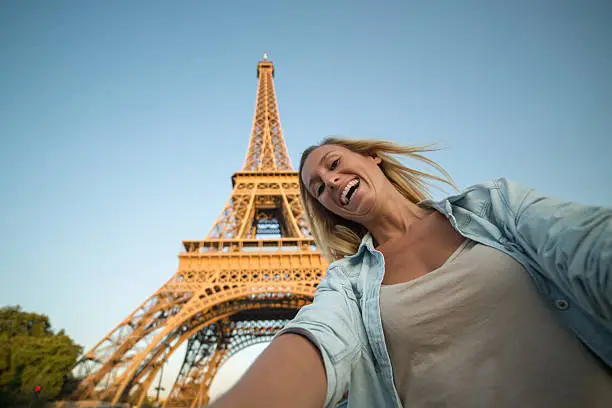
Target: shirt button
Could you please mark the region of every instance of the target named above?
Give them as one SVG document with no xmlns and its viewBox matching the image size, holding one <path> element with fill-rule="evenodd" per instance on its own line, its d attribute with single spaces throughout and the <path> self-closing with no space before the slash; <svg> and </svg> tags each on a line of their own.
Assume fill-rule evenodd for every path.
<svg viewBox="0 0 612 408">
<path fill-rule="evenodd" d="M 562 299 L 556 299 L 554 303 L 556 308 L 560 310 L 565 310 L 569 308 L 569 304 L 566 300 Z"/>
</svg>

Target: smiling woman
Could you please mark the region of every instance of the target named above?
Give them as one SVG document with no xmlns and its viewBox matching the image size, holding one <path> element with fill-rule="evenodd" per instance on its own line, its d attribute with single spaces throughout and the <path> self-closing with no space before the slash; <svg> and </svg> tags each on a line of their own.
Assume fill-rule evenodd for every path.
<svg viewBox="0 0 612 408">
<path fill-rule="evenodd" d="M 431 146 L 406 147 L 389 141 L 373 140 L 355 140 L 335 138 L 327 138 L 319 145 L 309 147 L 303 152 L 299 170 L 301 177 L 300 192 L 317 246 L 328 259 L 333 260 L 355 253 L 363 237 L 379 221 L 371 210 L 379 203 L 388 205 L 399 204 L 408 205 L 410 212 L 415 212 L 417 206 L 409 206 L 428 198 L 428 181 L 439 181 L 454 187 L 452 179 L 442 167 L 421 153 L 437 150 Z M 441 173 L 441 177 L 406 167 L 393 155 L 400 155 L 423 162 Z M 352 193 L 347 190 L 351 187 L 355 187 Z M 381 190 L 376 192 L 376 185 Z"/>
<path fill-rule="evenodd" d="M 342 401 L 352 407 L 418 407 L 433 406 L 478 407 L 553 406 L 558 407 L 612 407 L 612 214 L 612 209 L 562 202 L 504 178 L 469 187 L 461 193 L 436 202 L 429 199 L 427 185 L 434 180 L 453 186 L 452 179 L 439 165 L 422 155 L 432 147 L 404 147 L 388 141 L 332 139 L 304 151 L 300 166 L 301 196 L 316 244 L 332 262 L 316 291 L 313 303 L 303 307 L 278 335 L 236 386 L 214 407 L 321 407 L 332 407 Z M 407 167 L 399 160 L 401 156 L 420 160 L 442 173 L 442 178 Z"/>
</svg>

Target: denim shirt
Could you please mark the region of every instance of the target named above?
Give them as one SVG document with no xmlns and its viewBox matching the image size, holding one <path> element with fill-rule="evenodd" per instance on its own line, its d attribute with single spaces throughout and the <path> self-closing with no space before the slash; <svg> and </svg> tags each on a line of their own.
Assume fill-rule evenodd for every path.
<svg viewBox="0 0 612 408">
<path fill-rule="evenodd" d="M 551 307 L 557 317 L 608 367 L 612 367 L 612 209 L 565 202 L 541 195 L 535 190 L 505 179 L 499 179 L 470 187 L 461 193 L 438 202 L 427 200 L 418 205 L 435 209 L 447 217 L 455 229 L 463 236 L 506 253 L 523 265 L 545 303 Z M 316 290 L 313 303 L 302 308 L 295 317 L 277 336 L 287 333 L 302 334 L 318 347 L 324 363 L 327 381 L 325 407 L 334 407 L 348 393 L 348 407 L 402 407 L 394 384 L 392 368 L 385 341 L 380 314 L 379 290 L 385 272 L 383 255 L 375 249 L 371 235 L 367 233 L 355 254 L 333 262 Z"/>
</svg>

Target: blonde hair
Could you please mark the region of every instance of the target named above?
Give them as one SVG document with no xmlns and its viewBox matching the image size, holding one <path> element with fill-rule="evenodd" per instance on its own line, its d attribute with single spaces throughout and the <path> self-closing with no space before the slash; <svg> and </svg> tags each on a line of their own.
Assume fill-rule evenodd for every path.
<svg viewBox="0 0 612 408">
<path fill-rule="evenodd" d="M 415 204 L 423 200 L 431 197 L 430 192 L 431 181 L 438 181 L 456 188 L 449 174 L 438 163 L 420 154 L 439 150 L 431 145 L 421 146 L 404 146 L 393 142 L 381 140 L 360 140 L 331 137 L 323 140 L 320 144 L 309 147 L 303 153 L 300 161 L 299 172 L 299 182 L 301 198 L 315 243 L 325 257 L 331 261 L 356 253 L 362 239 L 368 231 L 364 226 L 334 214 L 321 205 L 304 184 L 301 175 L 305 161 L 310 154 L 317 148 L 326 145 L 338 145 L 365 156 L 374 154 L 380 158 L 381 162 L 379 166 L 386 177 L 397 190 L 407 199 Z M 436 169 L 442 177 L 407 167 L 395 156 L 402 156 L 420 161 Z"/>
</svg>

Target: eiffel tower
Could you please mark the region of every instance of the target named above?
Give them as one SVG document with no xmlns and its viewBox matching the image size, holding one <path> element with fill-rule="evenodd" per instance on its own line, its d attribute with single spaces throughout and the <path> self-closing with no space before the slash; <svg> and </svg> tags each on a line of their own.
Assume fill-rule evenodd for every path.
<svg viewBox="0 0 612 408">
<path fill-rule="evenodd" d="M 74 395 L 75 399 L 105 401 L 113 403 L 128 402 L 140 406 L 167 359 L 186 341 L 187 349 L 180 371 L 165 402 L 164 407 L 197 407 L 209 404 L 209 387 L 220 367 L 235 353 L 253 344 L 269 341 L 301 307 L 311 302 L 317 285 L 325 272 L 327 264 L 311 237 L 299 196 L 298 173 L 293 169 L 282 132 L 274 86 L 274 66 L 265 53 L 257 68 L 258 85 L 254 118 L 248 150 L 242 169 L 231 176 L 233 191 L 224 208 L 205 239 L 183 241 L 185 251 L 179 254 L 178 271 L 96 345 L 81 358 L 76 367 L 77 376 L 82 379 Z"/>
</svg>

